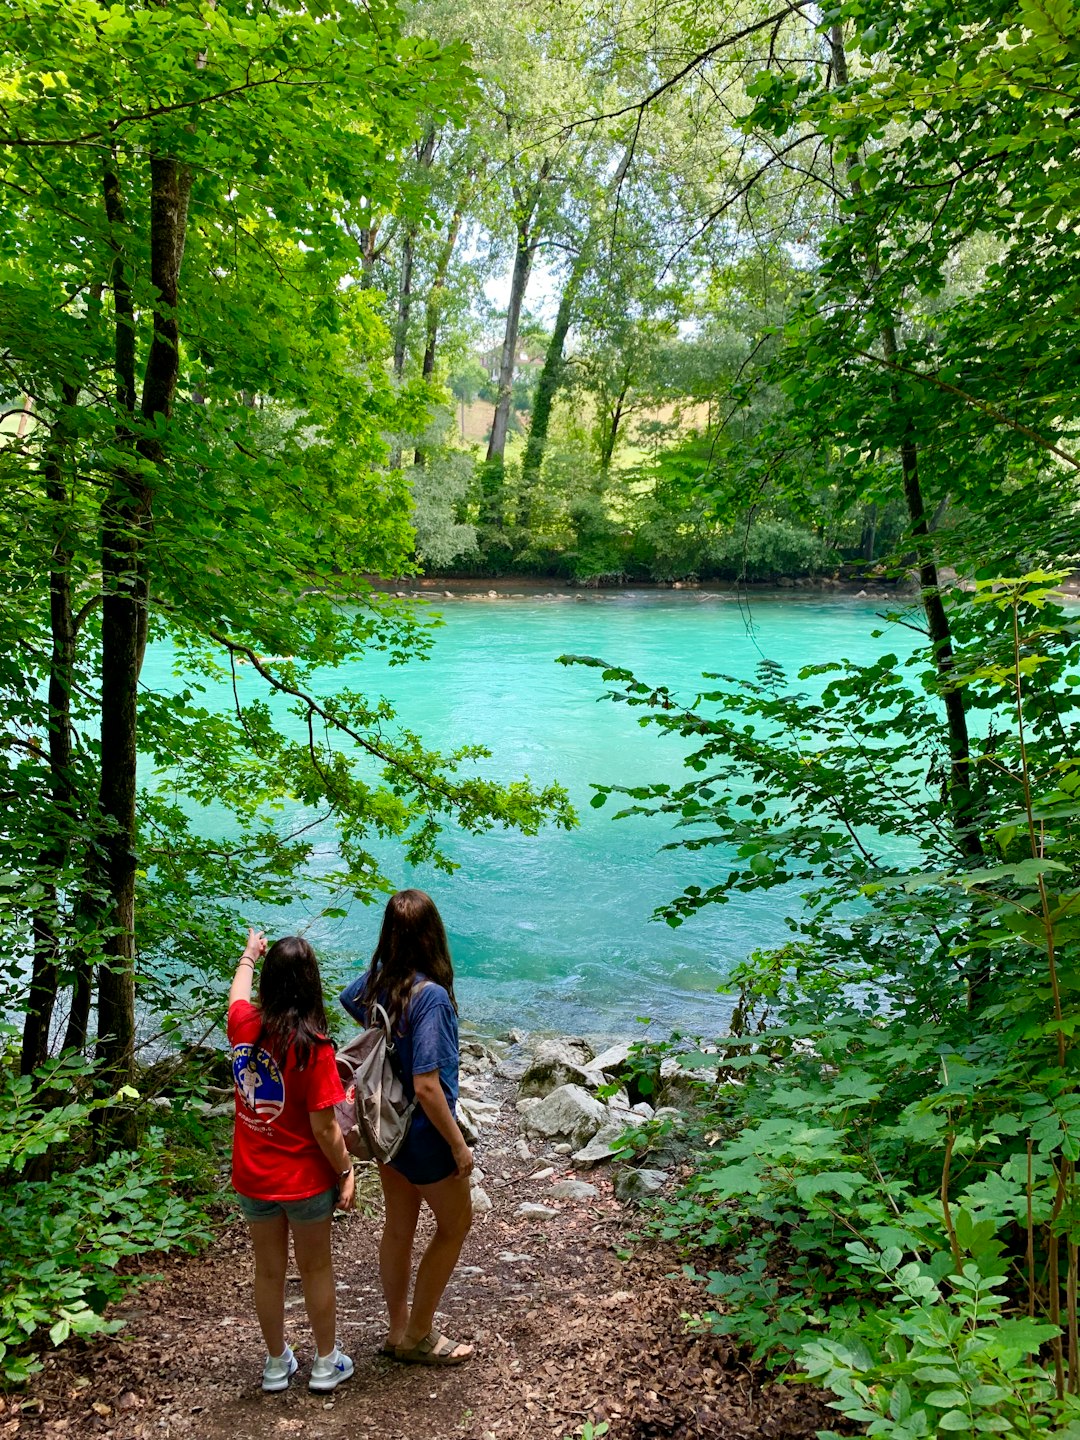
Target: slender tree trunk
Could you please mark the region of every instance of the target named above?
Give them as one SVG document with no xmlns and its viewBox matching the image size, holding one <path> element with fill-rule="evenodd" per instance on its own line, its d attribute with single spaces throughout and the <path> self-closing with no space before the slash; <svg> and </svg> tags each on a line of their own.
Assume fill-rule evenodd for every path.
<svg viewBox="0 0 1080 1440">
<path fill-rule="evenodd" d="M 144 547 L 152 516 L 152 490 L 144 472 L 119 470 L 102 511 L 102 568 L 103 572 L 100 802 L 104 823 L 105 873 L 111 908 L 98 981 L 98 1054 L 110 1086 L 130 1084 L 134 1074 L 135 1034 L 134 1006 L 136 841 L 137 685 L 146 642 L 149 583 Z M 142 389 L 142 421 L 155 423 L 170 416 L 179 372 L 178 285 L 186 235 L 191 176 L 169 156 L 152 156 L 150 215 L 151 278 L 157 297 Z M 123 236 L 126 226 L 118 175 L 113 167 L 106 176 L 106 204 L 116 249 L 112 278 L 116 318 L 117 399 L 122 409 L 133 416 L 135 336 Z M 158 432 L 140 436 L 135 447 L 142 459 L 160 465 L 165 453 Z M 124 1146 L 135 1141 L 134 1115 L 125 1111 L 111 1122 L 111 1139 Z M 128 439 L 132 429 L 121 417 L 118 427 L 122 441 Z"/>
<path fill-rule="evenodd" d="M 374 281 L 374 271 L 377 258 L 377 240 L 380 222 L 376 221 L 369 227 L 361 227 L 359 234 L 361 264 L 360 287 L 363 291 L 372 288 Z"/>
<path fill-rule="evenodd" d="M 630 386 L 630 379 L 626 377 L 620 390 L 615 398 L 614 407 L 610 414 L 610 425 L 606 427 L 601 439 L 599 459 L 601 474 L 606 478 L 611 465 L 621 423 L 626 410 L 626 399 Z"/>
<path fill-rule="evenodd" d="M 49 1033 L 56 999 L 60 957 L 57 907 L 59 878 L 68 856 L 75 806 L 75 790 L 72 771 L 71 697 L 75 665 L 75 633 L 71 596 L 68 500 L 64 471 L 69 412 L 78 400 L 78 388 L 66 384 L 62 389 L 60 414 L 55 422 L 43 465 L 44 485 L 54 533 L 50 577 L 50 620 L 52 644 L 49 672 L 47 729 L 51 805 L 55 835 L 41 856 L 42 871 L 47 877 L 43 899 L 34 916 L 32 973 L 23 1030 L 20 1068 L 22 1075 L 30 1074 L 47 1059 Z"/>
<path fill-rule="evenodd" d="M 406 230 L 403 242 L 397 318 L 394 335 L 393 370 L 396 377 L 400 379 L 403 374 L 412 300 L 412 278 L 416 232 L 415 226 Z"/>
<path fill-rule="evenodd" d="M 488 461 L 502 461 L 508 433 L 514 371 L 521 311 L 531 269 L 534 247 L 530 241 L 528 220 L 519 223 L 507 318 L 500 360 L 497 397 L 490 441 L 486 457 Z"/>
<path fill-rule="evenodd" d="M 425 347 L 422 364 L 422 379 L 429 382 L 435 370 L 438 334 L 447 275 L 459 233 L 463 210 L 460 202 L 453 214 L 447 236 L 438 256 L 434 276 L 425 307 Z M 417 445 L 414 455 L 414 464 L 421 467 L 425 462 L 425 456 L 421 447 Z"/>
<path fill-rule="evenodd" d="M 878 508 L 875 502 L 870 502 L 865 509 L 860 540 L 860 553 L 864 562 L 869 564 L 873 561 L 875 555 Z"/>
<path fill-rule="evenodd" d="M 978 807 L 972 784 L 972 760 L 964 694 L 953 682 L 954 661 L 951 628 L 942 596 L 938 571 L 929 540 L 930 528 L 920 481 L 918 451 L 912 420 L 908 415 L 908 432 L 900 446 L 901 473 L 904 498 L 918 559 L 921 597 L 931 643 L 932 655 L 946 716 L 946 732 L 950 763 L 949 801 L 960 850 L 974 859 L 984 854 L 977 824 Z M 833 70 L 839 88 L 846 86 L 849 78 L 842 23 L 832 24 L 829 33 Z M 891 319 L 882 326 L 882 347 L 885 359 L 895 365 L 899 349 L 895 324 Z M 859 179 L 849 171 L 855 162 L 854 156 L 848 161 L 848 181 L 854 199 L 863 194 Z M 868 256 L 868 277 L 871 285 L 877 280 L 878 262 L 874 255 Z M 894 402 L 900 403 L 899 384 L 894 378 L 892 392 Z"/>
<path fill-rule="evenodd" d="M 578 253 L 561 296 L 554 326 L 548 345 L 535 396 L 528 439 L 522 465 L 522 508 L 521 523 L 527 528 L 532 524 L 532 509 L 541 470 L 553 406 L 565 375 L 564 346 L 573 316 L 579 290 L 588 265 L 587 241 Z"/>
</svg>

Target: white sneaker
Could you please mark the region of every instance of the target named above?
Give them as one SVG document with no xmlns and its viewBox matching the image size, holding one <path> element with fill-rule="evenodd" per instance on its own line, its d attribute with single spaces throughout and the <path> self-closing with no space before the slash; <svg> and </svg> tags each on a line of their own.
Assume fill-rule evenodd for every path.
<svg viewBox="0 0 1080 1440">
<path fill-rule="evenodd" d="M 354 1372 L 353 1361 L 335 1345 L 334 1351 L 328 1356 L 316 1356 L 312 1366 L 309 1382 L 309 1390 L 317 1392 L 328 1392 L 334 1390 L 338 1385 L 352 1376 Z"/>
<path fill-rule="evenodd" d="M 278 1392 L 287 1388 L 291 1377 L 297 1370 L 298 1363 L 291 1348 L 287 1344 L 283 1354 L 278 1357 L 267 1356 L 264 1364 L 262 1376 L 262 1391 L 267 1392 Z"/>
</svg>

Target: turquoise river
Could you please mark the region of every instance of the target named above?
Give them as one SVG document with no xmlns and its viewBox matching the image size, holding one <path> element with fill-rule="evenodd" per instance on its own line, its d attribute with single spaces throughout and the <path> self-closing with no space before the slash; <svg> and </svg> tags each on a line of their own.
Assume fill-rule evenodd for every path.
<svg viewBox="0 0 1080 1440">
<path fill-rule="evenodd" d="M 675 930 L 651 918 L 654 908 L 689 883 L 711 883 L 726 872 L 723 852 L 691 854 L 661 848 L 672 835 L 667 821 L 642 817 L 613 821 L 614 804 L 598 810 L 589 805 L 593 783 L 679 782 L 686 747 L 637 724 L 642 711 L 598 700 L 602 688 L 599 671 L 559 666 L 556 658 L 565 652 L 596 655 L 693 700 L 703 670 L 750 678 L 763 657 L 789 668 L 836 659 L 867 660 L 886 649 L 909 654 L 912 631 L 882 621 L 884 603 L 842 596 L 762 595 L 741 603 L 728 594 L 687 591 L 479 601 L 449 599 L 437 606 L 444 619 L 429 660 L 392 668 L 378 655 L 336 674 L 336 682 L 388 697 L 405 723 L 438 749 L 478 741 L 493 752 L 485 772 L 508 779 L 527 773 L 537 782 L 558 779 L 568 790 L 582 822 L 574 832 L 547 830 L 532 838 L 500 831 L 477 837 L 452 831 L 444 847 L 460 867 L 453 876 L 407 867 L 391 846 L 372 846 L 397 886 L 418 885 L 436 896 L 450 935 L 463 1017 L 486 1030 L 521 1028 L 610 1035 L 641 1032 L 635 1017 L 650 1016 L 656 1030 L 714 1034 L 725 1029 L 732 1001 L 716 989 L 732 965 L 752 949 L 784 941 L 786 895 L 735 895 L 726 906 L 712 907 Z M 355 903 L 344 920 L 296 910 L 287 916 L 243 916 L 280 932 L 287 925 L 303 930 L 316 946 L 332 979 L 345 979 L 373 950 L 381 907 Z M 149 654 L 143 682 L 163 691 L 177 686 L 168 651 L 158 647 Z M 328 867 L 333 861 L 333 834 L 327 832 L 313 863 Z M 299 809 L 281 819 L 289 829 L 307 818 Z"/>
</svg>

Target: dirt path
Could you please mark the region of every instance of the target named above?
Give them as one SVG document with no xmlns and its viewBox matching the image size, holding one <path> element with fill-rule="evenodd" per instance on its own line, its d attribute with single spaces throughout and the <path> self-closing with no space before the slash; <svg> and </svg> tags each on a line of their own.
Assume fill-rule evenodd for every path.
<svg viewBox="0 0 1080 1440">
<path fill-rule="evenodd" d="M 245 1227 L 231 1219 L 204 1256 L 167 1263 L 163 1279 L 137 1290 L 124 1308 L 126 1331 L 99 1344 L 55 1353 L 26 1397 L 0 1402 L 0 1437 L 100 1437 L 105 1440 L 195 1437 L 199 1440 L 258 1440 L 295 1435 L 314 1440 L 498 1440 L 571 1436 L 587 1421 L 609 1421 L 609 1440 L 688 1436 L 712 1440 L 809 1436 L 837 1419 L 805 1390 L 762 1385 L 728 1342 L 689 1334 L 682 1315 L 701 1306 L 701 1293 L 680 1276 L 675 1255 L 641 1244 L 625 1259 L 628 1214 L 614 1198 L 605 1171 L 590 1173 L 599 1195 L 579 1202 L 550 1200 L 550 1184 L 566 1170 L 566 1158 L 539 1148 L 530 1161 L 517 1155 L 517 1116 L 507 1089 L 497 1123 L 485 1130 L 477 1154 L 494 1208 L 478 1217 L 441 1312 L 450 1334 L 476 1342 L 477 1358 L 460 1369 L 407 1368 L 377 1356 L 384 1326 L 377 1272 L 378 1213 L 370 1182 L 365 1188 L 369 1213 L 338 1218 L 333 1239 L 339 1286 L 339 1337 L 356 1364 L 355 1377 L 330 1397 L 312 1395 L 304 1384 L 311 1347 L 297 1278 L 287 1284 L 288 1329 L 302 1366 L 289 1392 L 265 1397 L 258 1388 L 263 1350 L 250 1305 L 250 1250 Z M 522 1201 L 548 1202 L 559 1214 L 543 1221 L 515 1214 Z M 556 1175 L 539 1181 L 529 1177 L 552 1164 Z"/>
</svg>

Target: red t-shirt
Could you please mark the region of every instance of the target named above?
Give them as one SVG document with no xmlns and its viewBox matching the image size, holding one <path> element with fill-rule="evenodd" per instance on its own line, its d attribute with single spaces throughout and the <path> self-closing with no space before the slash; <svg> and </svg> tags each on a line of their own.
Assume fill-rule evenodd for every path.
<svg viewBox="0 0 1080 1440">
<path fill-rule="evenodd" d="M 337 1071 L 333 1046 L 329 1043 L 314 1047 L 304 1070 L 298 1069 L 294 1047 L 290 1045 L 283 1070 L 265 1048 L 260 1048 L 252 1058 L 252 1048 L 261 1028 L 261 1013 L 250 1001 L 238 1000 L 228 1010 L 227 1035 L 233 1050 L 233 1070 L 236 1088 L 232 1176 L 233 1187 L 248 1198 L 273 1201 L 300 1200 L 325 1191 L 338 1182 L 336 1171 L 320 1150 L 311 1128 L 309 1112 L 325 1109 L 345 1098 Z"/>
</svg>

